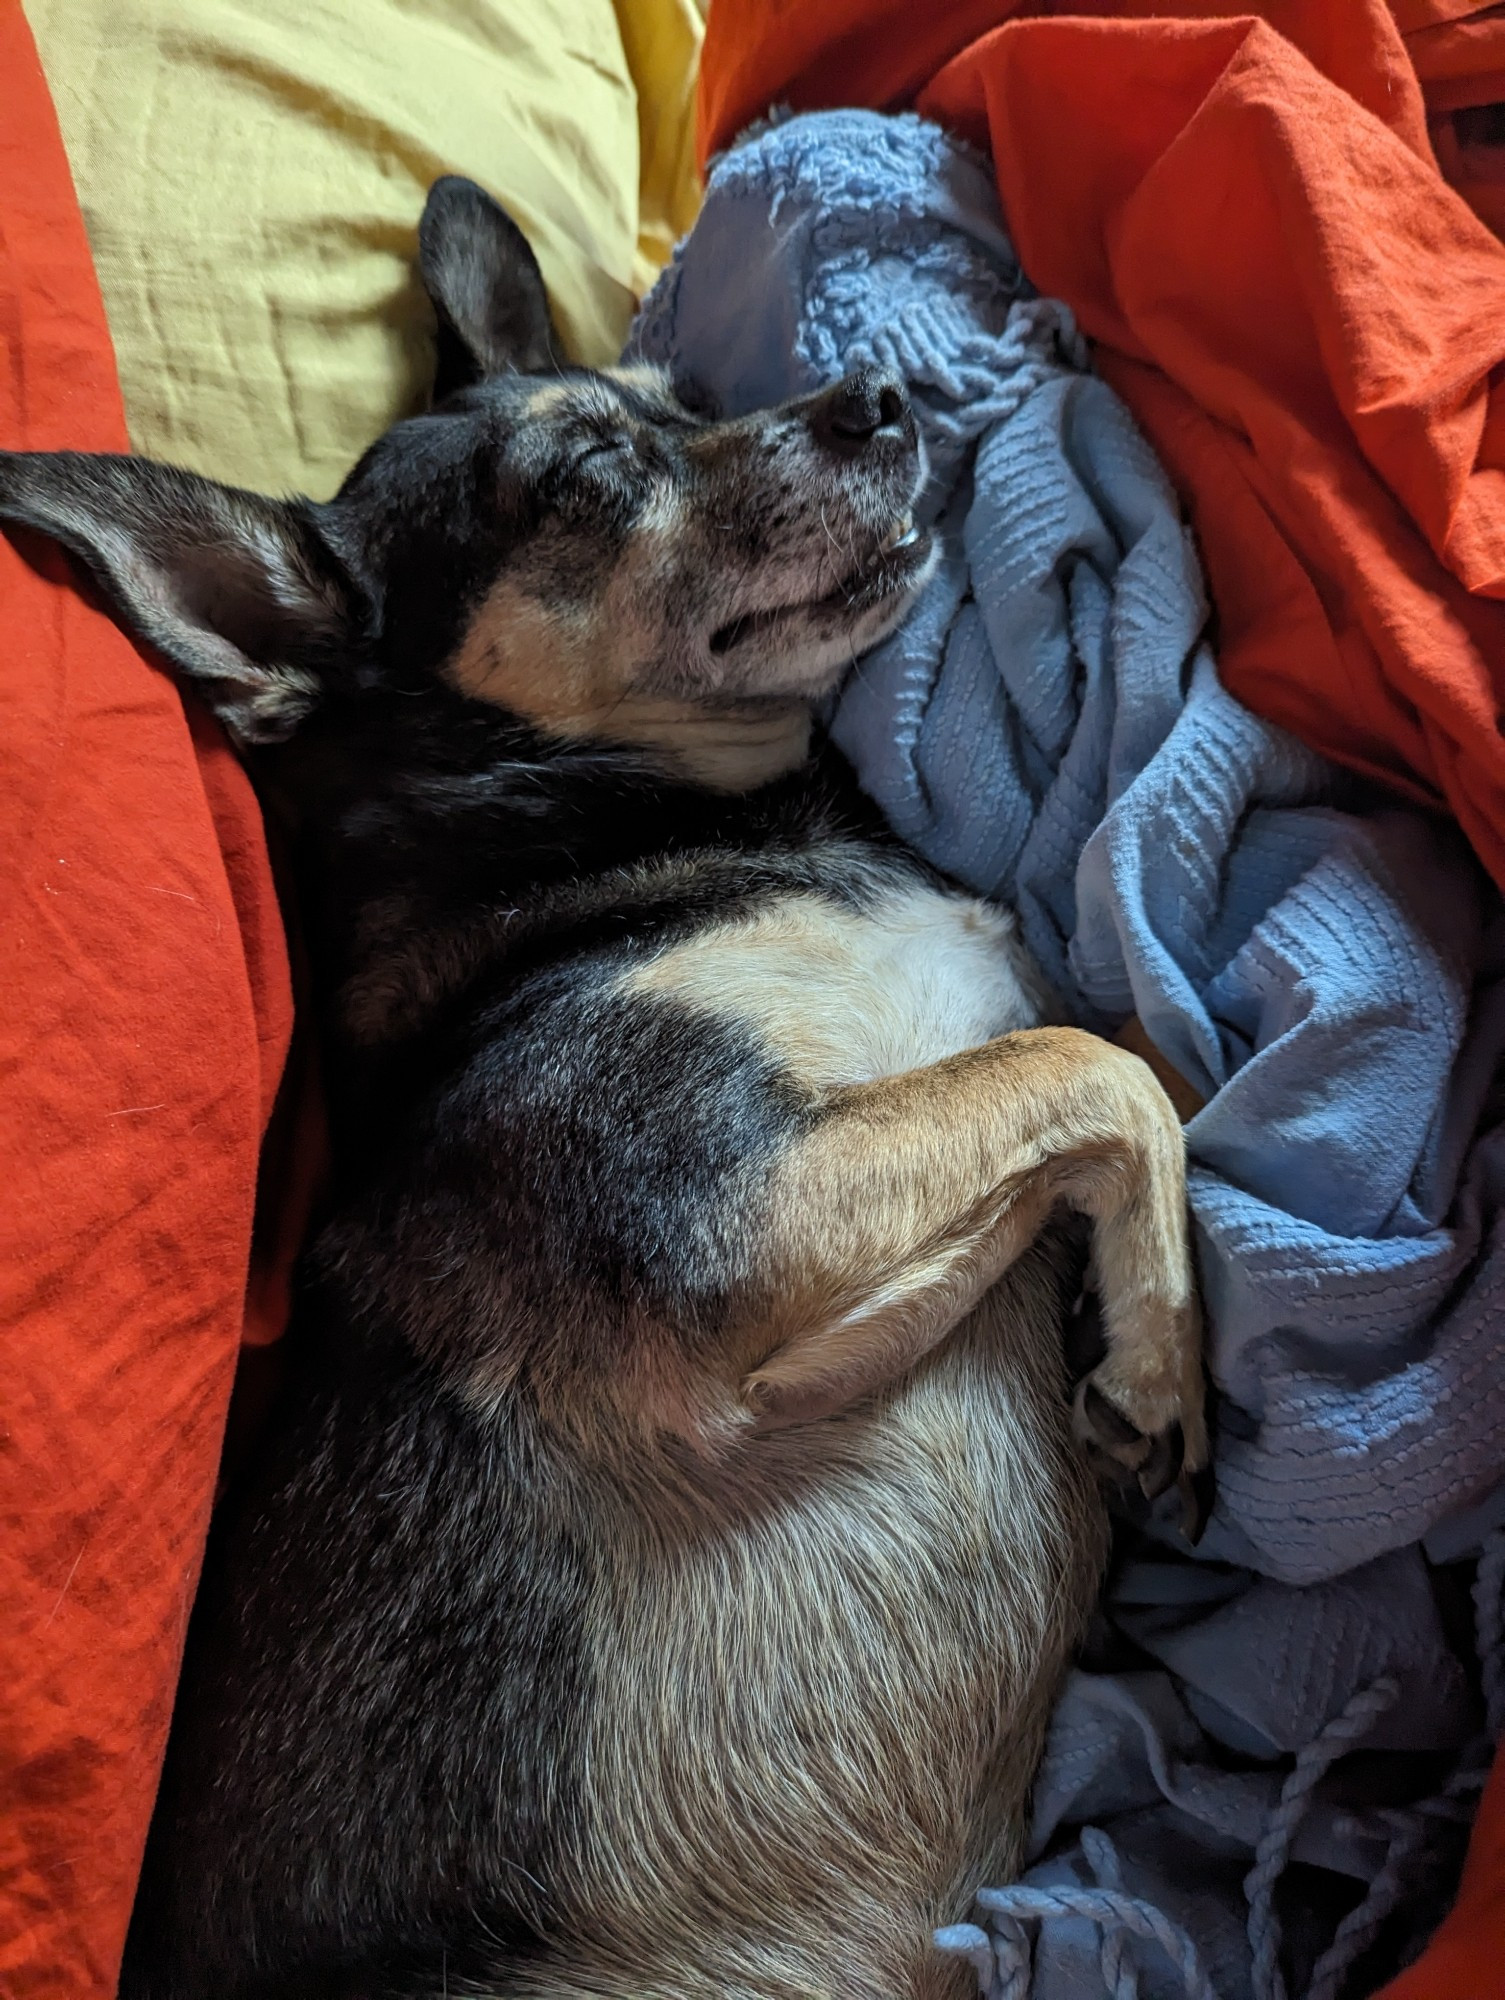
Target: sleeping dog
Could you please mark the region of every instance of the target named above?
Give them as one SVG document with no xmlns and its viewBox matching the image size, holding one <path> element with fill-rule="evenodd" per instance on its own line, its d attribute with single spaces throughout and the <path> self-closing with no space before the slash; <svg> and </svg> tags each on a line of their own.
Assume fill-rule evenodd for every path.
<svg viewBox="0 0 1505 2000">
<path fill-rule="evenodd" d="M 429 197 L 419 259 L 440 323 L 434 408 L 383 435 L 328 505 L 273 502 L 137 459 L 0 454 L 0 513 L 76 551 L 121 613 L 254 752 L 295 829 L 326 1035 L 335 1173 L 300 1291 L 297 1390 L 211 1544 L 122 1989 L 155 2000 L 478 1993 L 541 2000 L 939 2000 L 971 1985 L 929 1937 L 1019 1863 L 1026 1799 L 1053 1694 L 1094 1599 L 1107 1539 L 1093 1456 L 1156 1490 L 1206 1462 L 1201 1367 L 1178 1119 L 1139 1058 L 1060 1025 L 1006 914 L 952 888 L 895 843 L 812 732 L 812 707 L 911 604 L 934 558 L 912 515 L 923 459 L 902 385 L 869 370 L 786 406 L 728 422 L 685 406 L 657 374 L 559 366 L 539 270 L 518 230 L 478 188 L 447 179 Z M 1072 1213 L 1088 1226 L 1105 1344 L 1072 1400 L 1063 1356 Z"/>
</svg>

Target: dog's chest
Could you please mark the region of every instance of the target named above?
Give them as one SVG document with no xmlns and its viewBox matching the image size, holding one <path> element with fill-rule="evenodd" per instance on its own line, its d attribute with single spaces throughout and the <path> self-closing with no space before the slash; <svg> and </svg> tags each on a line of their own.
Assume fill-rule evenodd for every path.
<svg viewBox="0 0 1505 2000">
<path fill-rule="evenodd" d="M 808 892 L 791 894 L 660 952 L 628 978 L 628 991 L 671 998 L 756 1036 L 779 1066 L 815 1088 L 866 1081 L 927 1065 L 1004 1033 L 1039 1024 L 1044 1004 L 1040 978 L 1019 943 L 1012 916 L 992 905 L 906 878 L 898 880 L 857 909 Z"/>
</svg>

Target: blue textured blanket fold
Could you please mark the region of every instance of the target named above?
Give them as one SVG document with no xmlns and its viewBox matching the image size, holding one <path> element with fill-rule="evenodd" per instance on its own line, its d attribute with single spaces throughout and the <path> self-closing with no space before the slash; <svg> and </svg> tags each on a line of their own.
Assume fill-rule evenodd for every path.
<svg viewBox="0 0 1505 2000">
<path fill-rule="evenodd" d="M 921 121 L 850 112 L 795 119 L 759 133 L 714 166 L 702 216 L 642 312 L 631 350 L 709 388 L 730 413 L 805 391 L 867 361 L 895 367 L 909 383 L 930 457 L 922 514 L 940 525 L 944 560 L 912 620 L 859 664 L 834 707 L 832 733 L 901 835 L 965 884 L 1014 905 L 1041 966 L 1082 1024 L 1111 1033 L 1135 1013 L 1165 1056 L 1210 1101 L 1188 1127 L 1192 1195 L 1219 1407 L 1217 1515 L 1196 1563 L 1157 1520 L 1142 1526 L 1107 1604 L 1111 1646 L 1066 1689 L 1039 1787 L 1033 1884 L 1061 1907 L 1029 1909 L 1035 1992 L 1059 2000 L 1141 1976 L 1144 1992 L 1276 1995 L 1281 1966 L 1316 1995 L 1338 1991 L 1330 1940 L 1364 1884 L 1381 1879 L 1339 1942 L 1352 1961 L 1397 1905 L 1392 1951 L 1436 1917 L 1436 1891 L 1415 1908 L 1434 1830 L 1464 1816 L 1469 1778 L 1446 1776 L 1484 1723 L 1468 1646 L 1445 1630 L 1421 1539 L 1452 1559 L 1477 1549 L 1505 1471 L 1505 921 L 1498 898 L 1450 827 L 1378 799 L 1233 701 L 1218 682 L 1197 555 L 1163 473 L 1116 396 L 1094 376 L 1066 309 L 1032 296 L 1008 244 L 985 166 Z M 1020 1992 L 1020 1922 L 966 1943 L 997 1992 Z M 1365 1800 L 1310 1772 L 1360 1742 L 1392 1757 Z M 1270 1885 L 1290 1857 L 1311 1864 L 1277 1913 Z M 1123 1908 L 1160 1911 L 1184 1945 Z M 1431 1753 L 1419 1816 L 1417 1764 L 1397 1752 Z"/>
</svg>

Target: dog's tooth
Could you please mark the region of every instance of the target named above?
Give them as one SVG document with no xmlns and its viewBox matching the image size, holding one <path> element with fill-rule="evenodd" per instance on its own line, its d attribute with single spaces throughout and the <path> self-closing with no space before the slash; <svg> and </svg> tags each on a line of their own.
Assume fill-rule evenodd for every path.
<svg viewBox="0 0 1505 2000">
<path fill-rule="evenodd" d="M 915 537 L 916 531 L 912 513 L 907 508 L 901 515 L 896 517 L 892 524 L 889 536 L 883 545 L 883 552 L 888 553 L 908 545 Z"/>
</svg>

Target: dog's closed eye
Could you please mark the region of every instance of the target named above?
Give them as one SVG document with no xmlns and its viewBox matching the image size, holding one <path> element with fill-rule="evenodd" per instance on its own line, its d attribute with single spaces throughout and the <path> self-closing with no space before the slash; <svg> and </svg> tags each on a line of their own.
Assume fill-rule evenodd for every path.
<svg viewBox="0 0 1505 2000">
<path fill-rule="evenodd" d="M 579 441 L 573 450 L 569 462 L 571 470 L 577 470 L 591 461 L 624 456 L 633 450 L 633 440 L 623 432 L 593 433 Z"/>
</svg>

